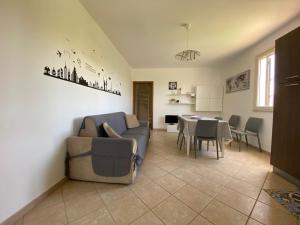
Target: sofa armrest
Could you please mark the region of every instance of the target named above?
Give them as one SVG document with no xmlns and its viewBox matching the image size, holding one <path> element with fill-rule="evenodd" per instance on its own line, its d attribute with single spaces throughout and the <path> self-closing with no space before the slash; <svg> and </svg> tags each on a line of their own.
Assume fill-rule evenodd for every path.
<svg viewBox="0 0 300 225">
<path fill-rule="evenodd" d="M 140 126 L 145 127 L 149 127 L 149 121 L 145 120 L 141 120 L 139 121 L 140 125 Z"/>
<path fill-rule="evenodd" d="M 130 152 L 134 154 L 136 154 L 137 150 L 137 143 L 135 139 L 127 138 L 114 138 L 100 137 L 96 137 L 98 138 L 93 138 L 93 146 L 97 148 L 101 148 L 103 152 L 106 151 L 108 155 L 114 156 L 112 155 L 118 156 L 124 152 L 127 152 L 123 150 L 125 149 L 131 150 Z"/>
<path fill-rule="evenodd" d="M 89 152 L 92 148 L 92 141 L 97 142 L 98 146 L 101 146 L 101 148 L 106 149 L 110 152 L 107 153 L 118 155 L 118 152 L 120 152 L 124 151 L 124 148 L 129 148 L 133 154 L 136 154 L 137 150 L 137 144 L 135 139 L 123 138 L 116 138 L 98 137 L 94 138 L 90 137 L 84 137 L 72 136 L 67 139 L 67 150 L 69 154 L 70 158 L 71 157 Z"/>
</svg>

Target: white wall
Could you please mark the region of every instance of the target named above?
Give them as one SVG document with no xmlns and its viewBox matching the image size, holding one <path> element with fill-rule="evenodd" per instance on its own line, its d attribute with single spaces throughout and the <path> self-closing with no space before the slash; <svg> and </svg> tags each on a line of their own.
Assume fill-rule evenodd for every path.
<svg viewBox="0 0 300 225">
<path fill-rule="evenodd" d="M 223 66 L 219 69 L 223 77 L 223 84 L 225 85 L 226 78 L 230 77 L 246 70 L 249 69 L 251 70 L 250 80 L 250 89 L 248 90 L 225 94 L 224 99 L 224 104 L 223 117 L 227 119 L 233 114 L 241 115 L 242 119 L 241 124 L 241 128 L 244 128 L 247 119 L 251 116 L 263 118 L 264 120 L 263 126 L 261 131 L 262 147 L 265 150 L 270 152 L 271 150 L 272 129 L 273 113 L 271 112 L 254 112 L 254 107 L 255 89 L 254 80 L 256 72 L 255 69 L 255 60 L 256 56 L 265 51 L 275 46 L 275 40 L 290 31 L 294 29 L 300 25 L 300 17 L 293 20 L 277 31 L 245 51 L 231 59 L 223 63 Z M 250 139 L 250 143 L 257 146 L 257 140 L 252 138 Z"/>
<path fill-rule="evenodd" d="M 0 68 L 1 73 L 0 94 L 1 115 L 0 144 L 1 153 L 0 162 L 1 167 L 0 172 L 0 223 L 38 196 L 64 177 L 65 140 L 69 136 L 77 132 L 81 118 L 85 115 L 119 111 L 131 112 L 131 80 L 130 75 L 131 69 L 113 45 L 77 0 L 29 0 L 25 1 L 13 0 L 3 0 L 0 5 L 0 25 L 1 29 L 0 42 Z M 94 49 L 102 55 L 100 64 L 104 66 L 106 71 L 112 74 L 113 78 L 122 82 L 122 96 L 117 96 L 42 75 L 44 66 L 52 63 L 57 48 L 65 43 L 65 38 L 69 38 L 76 47 L 83 50 Z M 99 63 L 92 56 L 89 60 Z"/>
<path fill-rule="evenodd" d="M 195 106 L 185 105 L 169 105 L 168 102 L 170 96 L 167 95 L 171 92 L 168 89 L 168 83 L 171 81 L 177 81 L 177 86 L 182 88 L 182 93 L 188 92 L 195 91 L 194 88 L 198 85 L 221 85 L 221 78 L 219 74 L 218 70 L 213 69 L 209 68 L 160 68 L 156 69 L 132 69 L 132 81 L 154 81 L 154 88 L 153 125 L 154 129 L 162 129 L 166 127 L 164 123 L 164 116 L 168 114 L 196 114 L 206 116 L 216 116 L 221 114 L 218 113 L 195 112 Z"/>
</svg>

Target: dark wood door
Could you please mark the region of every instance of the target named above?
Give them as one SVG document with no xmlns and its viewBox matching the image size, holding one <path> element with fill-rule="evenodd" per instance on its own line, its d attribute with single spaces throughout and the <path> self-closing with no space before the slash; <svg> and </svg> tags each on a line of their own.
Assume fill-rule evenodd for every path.
<svg viewBox="0 0 300 225">
<path fill-rule="evenodd" d="M 275 52 L 276 61 L 275 78 L 275 87 L 274 104 L 273 123 L 272 146 L 271 155 L 271 163 L 276 167 L 299 179 L 300 179 L 300 134 L 299 130 L 300 124 L 300 28 L 298 28 L 294 31 L 289 33 L 276 41 Z"/>
<path fill-rule="evenodd" d="M 133 113 L 138 116 L 136 117 L 140 120 L 144 120 L 149 121 L 150 127 L 152 130 L 153 128 L 153 82 L 147 81 L 134 81 L 133 84 Z"/>
</svg>

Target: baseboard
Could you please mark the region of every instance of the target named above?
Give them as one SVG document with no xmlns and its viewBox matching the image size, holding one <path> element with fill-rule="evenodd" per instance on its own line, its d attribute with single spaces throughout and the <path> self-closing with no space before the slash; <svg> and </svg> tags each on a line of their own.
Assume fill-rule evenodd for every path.
<svg viewBox="0 0 300 225">
<path fill-rule="evenodd" d="M 69 179 L 66 177 L 64 177 L 64 178 L 51 187 L 46 191 L 34 199 L 29 203 L 12 215 L 0 224 L 3 225 L 11 225 L 15 224 L 18 220 L 22 219 L 23 216 L 36 206 L 43 200 L 53 192 L 57 189 Z"/>
<path fill-rule="evenodd" d="M 166 131 L 168 129 L 162 128 L 153 128 L 153 130 L 158 131 Z"/>
<path fill-rule="evenodd" d="M 286 172 L 274 166 L 273 167 L 273 172 L 284 178 L 294 184 L 299 187 L 300 185 L 300 180 L 292 176 Z"/>
</svg>

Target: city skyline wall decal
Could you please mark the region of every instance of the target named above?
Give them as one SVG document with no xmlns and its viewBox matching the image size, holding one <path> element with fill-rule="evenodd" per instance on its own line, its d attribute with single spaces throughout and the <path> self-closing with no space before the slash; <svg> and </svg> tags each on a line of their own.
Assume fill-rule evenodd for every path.
<svg viewBox="0 0 300 225">
<path fill-rule="evenodd" d="M 120 90 L 121 86 L 121 82 L 115 82 L 114 84 L 112 77 L 104 73 L 103 67 L 95 66 L 88 62 L 82 63 L 82 59 L 80 59 L 85 57 L 80 56 L 79 52 L 73 48 L 71 48 L 70 51 L 65 49 L 64 50 L 58 49 L 56 52 L 56 61 L 55 65 L 50 66 L 48 65 L 44 66 L 43 71 L 43 75 L 70 82 L 87 87 L 106 92 L 112 94 L 116 95 L 121 96 L 121 92 Z M 92 50 L 93 54 L 95 54 L 95 50 Z M 81 53 L 84 55 L 84 52 Z"/>
</svg>

